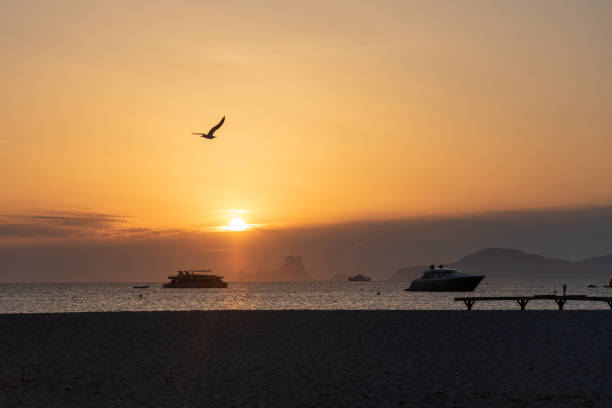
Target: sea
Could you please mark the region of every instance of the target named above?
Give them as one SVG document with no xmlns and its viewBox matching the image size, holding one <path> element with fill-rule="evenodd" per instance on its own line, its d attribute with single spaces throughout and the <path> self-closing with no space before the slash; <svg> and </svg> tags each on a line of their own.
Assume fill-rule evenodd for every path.
<svg viewBox="0 0 612 408">
<path fill-rule="evenodd" d="M 485 279 L 472 293 L 426 292 L 410 292 L 405 290 L 410 284 L 384 281 L 352 282 L 229 282 L 227 289 L 164 289 L 161 282 L 114 283 L 0 283 L 0 314 L 19 313 L 59 313 L 125 311 L 243 310 L 466 310 L 464 303 L 453 299 L 457 296 L 508 296 L 546 294 L 562 294 L 562 285 L 567 284 L 567 295 L 612 296 L 612 288 L 604 287 L 608 282 L 595 282 L 580 280 L 503 280 Z M 519 310 L 519 306 L 513 301 L 476 302 L 473 310 Z M 582 310 L 610 309 L 606 302 L 567 301 L 565 310 Z M 553 300 L 531 300 L 527 306 L 527 310 L 558 310 Z M 136 289 L 135 285 L 150 285 L 145 289 Z M 589 284 L 596 284 L 596 288 L 588 288 Z"/>
</svg>

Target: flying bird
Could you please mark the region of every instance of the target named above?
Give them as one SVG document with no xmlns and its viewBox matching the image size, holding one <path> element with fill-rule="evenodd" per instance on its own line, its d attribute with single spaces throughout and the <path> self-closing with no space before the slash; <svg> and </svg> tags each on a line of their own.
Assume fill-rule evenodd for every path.
<svg viewBox="0 0 612 408">
<path fill-rule="evenodd" d="M 202 137 L 208 139 L 213 139 L 215 138 L 214 134 L 223 124 L 225 120 L 225 116 L 224 116 L 217 125 L 213 126 L 209 131 L 208 133 L 192 133 L 192 134 L 201 136 Z"/>
</svg>

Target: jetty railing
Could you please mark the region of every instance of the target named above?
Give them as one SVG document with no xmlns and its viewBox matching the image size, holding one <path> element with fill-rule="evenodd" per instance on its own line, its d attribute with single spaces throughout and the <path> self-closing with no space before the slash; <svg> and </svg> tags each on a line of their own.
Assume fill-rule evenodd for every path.
<svg viewBox="0 0 612 408">
<path fill-rule="evenodd" d="M 472 310 L 472 308 L 477 301 L 497 301 L 512 300 L 517 302 L 520 307 L 520 310 L 525 310 L 529 301 L 534 300 L 554 300 L 560 310 L 563 310 L 565 304 L 568 300 L 606 302 L 612 311 L 612 297 L 605 297 L 581 295 L 567 295 L 563 296 L 551 295 L 535 295 L 531 296 L 505 296 L 461 297 L 455 297 L 453 301 L 463 301 L 467 308 L 467 310 Z"/>
</svg>

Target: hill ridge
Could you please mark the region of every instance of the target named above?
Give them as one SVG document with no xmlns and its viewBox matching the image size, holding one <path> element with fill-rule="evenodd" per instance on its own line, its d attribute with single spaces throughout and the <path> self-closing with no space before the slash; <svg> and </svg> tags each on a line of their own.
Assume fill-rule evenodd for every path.
<svg viewBox="0 0 612 408">
<path fill-rule="evenodd" d="M 571 261 L 539 255 L 512 248 L 503 248 L 491 247 L 463 256 L 458 260 L 445 265 L 468 273 L 475 274 L 483 274 L 488 277 L 499 278 L 543 278 L 558 279 L 568 278 L 603 279 L 606 283 L 612 274 L 612 254 L 605 255 L 578 261 Z M 420 272 L 428 268 L 427 264 L 398 269 L 388 280 L 392 281 L 410 281 L 420 276 Z"/>
</svg>

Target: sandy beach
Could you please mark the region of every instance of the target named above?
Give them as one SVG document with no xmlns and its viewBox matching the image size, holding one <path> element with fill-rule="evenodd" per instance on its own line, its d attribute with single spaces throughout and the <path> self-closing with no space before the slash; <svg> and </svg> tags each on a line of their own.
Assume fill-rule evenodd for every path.
<svg viewBox="0 0 612 408">
<path fill-rule="evenodd" d="M 257 311 L 145 312 L 0 315 L 0 407 L 224 407 L 447 406 L 612 406 L 612 354 L 609 347 L 612 336 L 612 312 L 608 311 L 510 311 Z"/>
</svg>

